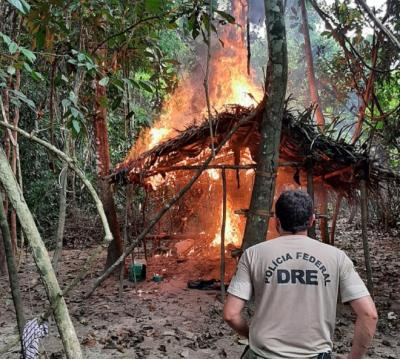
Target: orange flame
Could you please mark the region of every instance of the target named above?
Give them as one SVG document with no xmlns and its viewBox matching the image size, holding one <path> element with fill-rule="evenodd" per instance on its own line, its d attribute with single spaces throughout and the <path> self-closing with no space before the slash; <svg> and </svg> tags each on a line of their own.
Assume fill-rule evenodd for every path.
<svg viewBox="0 0 400 359">
<path fill-rule="evenodd" d="M 219 180 L 220 179 L 220 175 L 218 170 L 216 169 L 209 169 L 208 168 L 207 173 L 210 178 L 211 179 L 215 181 Z"/>
<path fill-rule="evenodd" d="M 172 130 L 173 129 L 165 128 L 153 128 L 149 130 L 150 136 L 149 148 L 153 148 L 155 146 L 168 136 L 168 135 Z"/>
<path fill-rule="evenodd" d="M 238 222 L 239 220 L 239 216 L 235 215 L 230 203 L 227 201 L 226 219 L 225 226 L 225 245 L 232 244 L 236 246 L 240 246 L 241 242 L 241 233 Z M 215 247 L 220 246 L 221 242 L 221 234 L 219 231 L 211 243 L 211 246 Z M 222 224 L 222 213 L 221 215 L 221 219 L 220 223 Z"/>
<path fill-rule="evenodd" d="M 212 110 L 220 113 L 227 104 L 236 104 L 248 107 L 256 105 L 262 99 L 263 91 L 260 85 L 255 80 L 254 72 L 247 73 L 247 47 L 245 39 L 246 19 L 247 7 L 240 1 L 232 1 L 232 11 L 237 24 L 224 26 L 218 31 L 221 42 L 214 37 L 212 42 L 209 84 L 209 94 Z M 205 96 L 205 90 L 203 86 L 205 63 L 196 67 L 189 75 L 182 79 L 179 85 L 172 95 L 164 104 L 160 117 L 146 135 L 132 149 L 126 159 L 128 161 L 136 157 L 138 153 L 152 148 L 159 143 L 177 134 L 175 130 L 183 130 L 197 118 L 199 120 L 208 115 Z"/>
</svg>

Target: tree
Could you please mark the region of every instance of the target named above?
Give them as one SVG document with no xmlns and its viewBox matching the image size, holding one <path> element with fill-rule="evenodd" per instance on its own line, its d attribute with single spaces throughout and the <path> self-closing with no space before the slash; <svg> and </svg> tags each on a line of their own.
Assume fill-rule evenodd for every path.
<svg viewBox="0 0 400 359">
<path fill-rule="evenodd" d="M 287 81 L 287 49 L 283 2 L 279 0 L 265 0 L 265 8 L 268 45 L 268 61 L 266 81 L 266 98 L 265 109 L 260 127 L 261 138 L 254 184 L 249 211 L 246 224 L 242 248 L 246 249 L 253 245 L 264 241 L 268 230 L 271 209 L 275 192 L 275 186 L 279 155 L 282 121 Z"/>
<path fill-rule="evenodd" d="M 307 76 L 310 98 L 314 106 L 316 106 L 315 111 L 315 118 L 321 132 L 324 132 L 325 128 L 325 118 L 323 114 L 319 97 L 315 76 L 313 55 L 310 38 L 308 17 L 305 0 L 300 0 L 300 4 L 302 17 L 302 30 L 304 37 L 304 45 L 307 68 Z M 321 234 L 322 241 L 325 243 L 329 243 L 328 230 L 328 222 L 326 217 L 327 213 L 327 192 L 323 189 L 318 191 L 319 197 L 319 206 L 322 216 L 320 220 Z"/>
<path fill-rule="evenodd" d="M 305 0 L 300 0 L 300 4 L 302 16 L 302 30 L 304 37 L 304 42 L 305 56 L 307 67 L 307 77 L 308 83 L 311 102 L 316 106 L 315 113 L 316 121 L 322 133 L 324 131 L 325 119 L 323 114 L 319 97 L 318 90 L 315 78 L 314 64 L 313 59 L 313 55 L 310 38 L 309 29 L 309 25 L 307 11 L 306 7 Z"/>
<path fill-rule="evenodd" d="M 107 124 L 107 110 L 103 104 L 107 97 L 105 86 L 100 83 L 101 79 L 97 79 L 95 82 L 95 108 L 93 120 L 93 124 L 96 150 L 96 158 L 99 192 L 113 236 L 113 240 L 109 246 L 106 263 L 106 269 L 110 267 L 118 258 L 123 253 L 123 245 L 120 228 L 117 215 L 114 199 L 110 184 L 106 178 L 110 172 L 111 160 L 110 162 L 109 146 Z"/>
<path fill-rule="evenodd" d="M 25 201 L 22 193 L 16 181 L 3 148 L 0 148 L 0 180 L 7 193 L 20 221 L 22 227 L 31 247 L 33 256 L 41 278 L 43 281 L 48 298 L 52 306 L 54 316 L 65 350 L 68 359 L 78 359 L 83 358 L 78 339 L 73 325 L 63 296 L 51 264 L 50 258 L 38 231 L 30 211 Z"/>
</svg>

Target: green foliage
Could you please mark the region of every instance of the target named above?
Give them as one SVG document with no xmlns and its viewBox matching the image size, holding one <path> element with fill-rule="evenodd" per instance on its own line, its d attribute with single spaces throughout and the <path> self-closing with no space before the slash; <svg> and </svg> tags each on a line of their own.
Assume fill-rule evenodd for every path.
<svg viewBox="0 0 400 359">
<path fill-rule="evenodd" d="M 7 0 L 10 4 L 20 11 L 22 14 L 26 14 L 28 13 L 30 9 L 30 5 L 24 0 Z"/>
</svg>

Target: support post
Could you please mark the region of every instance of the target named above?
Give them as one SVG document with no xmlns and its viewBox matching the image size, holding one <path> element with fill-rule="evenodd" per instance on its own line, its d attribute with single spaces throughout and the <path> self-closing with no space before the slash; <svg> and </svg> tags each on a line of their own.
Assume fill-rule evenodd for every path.
<svg viewBox="0 0 400 359">
<path fill-rule="evenodd" d="M 343 194 L 344 193 L 340 192 L 337 197 L 335 209 L 333 214 L 332 223 L 330 234 L 330 243 L 333 247 L 334 246 L 335 236 L 336 227 L 338 216 L 340 211 L 341 203 L 343 198 Z"/>
<path fill-rule="evenodd" d="M 314 191 L 313 176 L 313 162 L 311 158 L 310 158 L 306 161 L 307 181 L 307 192 L 311 198 L 313 202 L 314 209 L 315 211 Z M 308 236 L 315 239 L 316 238 L 315 225 L 315 220 L 312 225 L 308 230 Z"/>
<path fill-rule="evenodd" d="M 368 220 L 368 196 L 367 183 L 365 177 L 365 173 L 363 170 L 363 177 L 360 182 L 361 200 L 361 212 L 362 232 L 362 236 L 364 255 L 366 271 L 367 279 L 367 286 L 370 293 L 372 297 L 373 295 L 372 266 L 371 268 L 370 254 L 368 240 L 367 226 Z"/>
<path fill-rule="evenodd" d="M 22 340 L 23 329 L 25 325 L 25 319 L 22 300 L 21 295 L 18 278 L 17 270 L 13 253 L 11 237 L 9 228 L 7 220 L 4 211 L 3 205 L 3 201 L 1 199 L 0 204 L 0 225 L 3 239 L 7 265 L 12 297 L 16 313 L 16 317 L 23 356 L 24 357 L 23 343 Z"/>
<path fill-rule="evenodd" d="M 224 168 L 221 172 L 222 172 L 222 191 L 223 195 L 222 199 L 223 203 L 222 212 L 222 220 L 221 233 L 220 256 L 221 256 L 220 261 L 220 272 L 221 292 L 221 300 L 223 304 L 225 300 L 225 238 L 226 216 L 226 211 L 227 207 L 226 203 L 227 201 L 226 178 L 226 173 Z"/>
</svg>

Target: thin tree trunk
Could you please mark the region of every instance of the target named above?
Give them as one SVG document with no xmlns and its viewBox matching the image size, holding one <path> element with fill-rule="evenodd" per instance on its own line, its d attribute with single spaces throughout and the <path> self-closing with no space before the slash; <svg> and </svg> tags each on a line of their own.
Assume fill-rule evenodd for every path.
<svg viewBox="0 0 400 359">
<path fill-rule="evenodd" d="M 96 149 L 98 182 L 99 192 L 114 240 L 109 244 L 105 269 L 109 268 L 120 256 L 123 252 L 123 244 L 115 204 L 111 187 L 108 180 L 103 177 L 109 176 L 111 162 L 110 160 L 108 134 L 107 123 L 107 110 L 101 103 L 107 95 L 105 87 L 99 84 L 99 78 L 95 82 L 95 113 L 93 121 Z"/>
<path fill-rule="evenodd" d="M 68 359 L 79 359 L 83 358 L 78 339 L 73 325 L 63 296 L 51 264 L 50 258 L 38 231 L 32 215 L 19 188 L 5 154 L 2 148 L 0 148 L 0 180 L 7 193 L 10 200 L 17 213 L 19 220 L 31 247 L 33 256 L 49 300 L 52 306 L 54 316 L 64 347 L 66 355 Z"/>
<path fill-rule="evenodd" d="M 357 200 L 355 199 L 353 204 L 349 203 L 350 207 L 350 213 L 349 218 L 347 223 L 350 224 L 352 224 L 356 215 L 357 211 Z"/>
<path fill-rule="evenodd" d="M 7 257 L 4 246 L 3 241 L 0 241 L 0 277 L 5 275 L 8 273 L 7 268 Z"/>
<path fill-rule="evenodd" d="M 305 0 L 300 0 L 300 4 L 302 16 L 302 29 L 304 37 L 305 53 L 306 62 L 307 66 L 307 76 L 309 88 L 310 97 L 312 102 L 316 107 L 315 111 L 316 121 L 322 133 L 325 126 L 325 120 L 320 102 L 315 76 L 314 66 L 313 59 L 312 50 L 309 32 L 309 27 L 307 11 L 306 7 Z"/>
<path fill-rule="evenodd" d="M 21 349 L 23 354 L 23 346 L 22 337 L 23 331 L 25 324 L 25 318 L 23 304 L 20 289 L 18 277 L 18 272 L 16 266 L 15 259 L 13 253 L 10 232 L 7 220 L 5 214 L 2 201 L 1 200 L 0 207 L 0 224 L 5 251 L 6 255 L 9 279 L 13 301 L 16 313 L 16 316 L 19 334 L 21 342 Z"/>
<path fill-rule="evenodd" d="M 67 200 L 66 196 L 67 194 L 68 172 L 68 164 L 64 163 L 59 176 L 60 181 L 59 204 L 59 210 L 58 225 L 56 235 L 56 247 L 53 255 L 52 262 L 55 273 L 57 273 L 59 260 L 62 252 L 64 231 L 65 225 L 67 204 Z M 69 141 L 66 139 L 66 143 Z M 67 147 L 66 150 L 68 152 Z"/>
<path fill-rule="evenodd" d="M 63 165 L 59 177 L 59 209 L 58 224 L 56 234 L 56 247 L 53 255 L 52 262 L 55 273 L 57 274 L 59 261 L 62 253 L 67 206 L 68 171 L 69 166 L 67 161 L 63 161 Z M 61 118 L 58 106 L 54 100 L 50 98 L 50 104 L 52 112 L 50 116 L 55 116 L 57 120 L 62 126 L 64 133 L 64 152 L 66 156 L 70 156 L 70 148 L 73 144 L 69 129 L 65 129 L 66 123 Z M 78 70 L 74 83 L 74 93 L 76 98 L 79 98 L 79 93 L 81 81 L 81 70 Z M 51 96 L 57 99 L 57 93 L 54 87 L 54 83 L 52 83 L 52 92 Z M 52 81 L 54 81 L 54 75 L 56 67 L 56 60 L 54 60 L 52 71 Z M 54 126 L 54 117 L 51 121 L 51 126 Z M 51 144 L 54 145 L 54 139 L 50 138 Z"/>
<path fill-rule="evenodd" d="M 275 192 L 275 186 L 279 155 L 279 151 L 281 136 L 282 117 L 283 113 L 287 82 L 287 56 L 286 35 L 283 8 L 283 4 L 281 0 L 265 0 L 266 25 L 267 29 L 269 60 L 267 69 L 266 86 L 266 90 L 267 98 L 260 128 L 261 139 L 254 185 L 251 199 L 250 208 L 247 219 L 243 243 L 241 248 L 246 249 L 251 246 L 265 240 L 268 229 L 271 208 Z"/>
<path fill-rule="evenodd" d="M 330 240 L 329 238 L 329 234 L 328 217 L 327 219 L 328 211 L 328 194 L 327 190 L 324 186 L 324 184 L 322 184 L 322 188 L 318 191 L 318 196 L 320 201 L 319 206 L 319 210 L 321 215 L 319 223 L 320 231 L 321 235 L 321 239 L 323 243 L 329 244 Z"/>
<path fill-rule="evenodd" d="M 371 264 L 369 247 L 368 238 L 368 231 L 367 227 L 368 223 L 368 192 L 367 188 L 366 179 L 362 178 L 360 182 L 361 200 L 361 212 L 362 234 L 363 247 L 365 263 L 367 279 L 367 286 L 369 291 L 372 297 L 374 295 L 373 290 L 372 269 Z"/>
<path fill-rule="evenodd" d="M 211 45 L 212 23 L 212 14 L 213 0 L 209 0 L 208 13 L 209 19 L 207 33 L 207 50 L 206 71 L 205 76 L 203 84 L 205 90 L 205 94 L 208 114 L 209 128 L 210 130 L 211 148 L 213 154 L 215 152 L 214 145 L 214 136 L 212 122 L 213 117 L 211 111 L 211 105 L 209 93 L 209 79 L 210 71 L 211 49 Z"/>
<path fill-rule="evenodd" d="M 16 148 L 17 159 L 17 163 L 18 183 L 22 192 L 23 192 L 23 181 L 20 155 L 19 148 L 19 144 Z M 18 270 L 21 263 L 22 254 L 24 250 L 25 244 L 25 239 L 24 235 L 23 230 L 20 225 L 20 247 L 18 255 L 17 264 L 17 266 Z"/>
<path fill-rule="evenodd" d="M 223 203 L 222 210 L 222 221 L 221 232 L 220 255 L 220 272 L 221 294 L 221 300 L 223 304 L 225 300 L 225 239 L 226 217 L 226 207 L 227 207 L 226 203 L 227 199 L 226 178 L 226 172 L 224 168 L 221 172 L 222 176 L 222 205 Z"/>
<path fill-rule="evenodd" d="M 9 107 L 10 107 L 9 92 L 7 87 L 3 91 L 2 95 L 1 104 L 0 104 L 4 121 L 8 123 L 10 122 L 9 119 L 10 112 Z M 11 148 L 11 147 L 10 143 L 13 138 L 11 130 L 9 130 L 5 133 L 4 138 L 4 147 L 7 158 L 8 159 L 10 158 Z M 5 196 L 4 210 L 6 215 L 7 217 L 8 215 L 9 205 L 9 201 L 7 196 Z"/>
<path fill-rule="evenodd" d="M 15 209 L 12 209 L 10 216 L 10 228 L 11 240 L 14 256 L 16 255 L 17 251 L 17 219 Z M 13 144 L 11 154 L 11 165 L 14 175 L 17 176 L 17 171 L 18 149 L 18 136 L 16 131 L 12 131 L 13 140 Z M 20 88 L 21 76 L 20 70 L 16 70 L 14 86 L 14 90 L 19 91 Z M 18 127 L 20 116 L 20 111 L 18 107 L 14 105 L 14 111 L 13 126 Z"/>
<path fill-rule="evenodd" d="M 316 122 L 321 132 L 324 132 L 325 128 L 325 119 L 323 114 L 319 96 L 315 76 L 311 42 L 310 38 L 308 18 L 305 0 L 300 0 L 300 4 L 302 16 L 302 30 L 304 38 L 306 64 L 307 64 L 306 70 L 311 102 L 316 106 L 315 113 Z M 329 242 L 328 231 L 328 223 L 326 218 L 322 217 L 320 220 L 321 237 L 324 243 Z M 326 191 L 323 190 L 319 195 L 320 203 L 320 211 L 322 215 L 327 216 L 327 196 Z"/>
<path fill-rule="evenodd" d="M 315 209 L 314 194 L 313 171 L 313 163 L 312 159 L 308 159 L 306 164 L 307 172 L 307 191 L 313 202 Z M 316 238 L 315 225 L 315 220 L 312 225 L 308 230 L 308 236 L 315 239 Z"/>
<path fill-rule="evenodd" d="M 330 243 L 333 247 L 335 240 L 335 236 L 337 221 L 339 214 L 341 206 L 341 203 L 343 198 L 343 194 L 341 193 L 339 193 L 337 197 L 335 208 L 332 220 L 332 224 L 330 234 Z"/>
<path fill-rule="evenodd" d="M 360 136 L 361 135 L 365 117 L 365 112 L 374 92 L 375 71 L 371 70 L 366 85 L 364 92 L 358 96 L 361 100 L 361 103 L 359 107 L 358 114 L 358 118 L 354 132 L 352 138 L 352 144 L 356 143 Z M 372 66 L 375 67 L 377 62 L 378 54 L 379 38 L 372 51 Z"/>
</svg>

